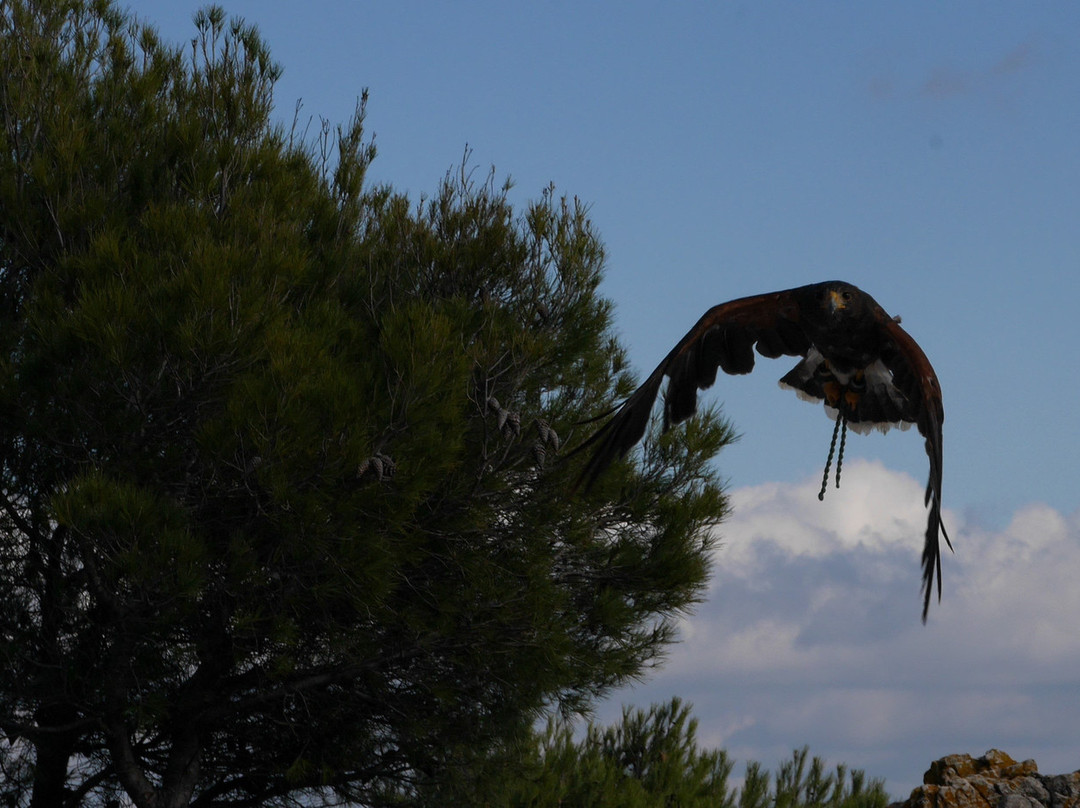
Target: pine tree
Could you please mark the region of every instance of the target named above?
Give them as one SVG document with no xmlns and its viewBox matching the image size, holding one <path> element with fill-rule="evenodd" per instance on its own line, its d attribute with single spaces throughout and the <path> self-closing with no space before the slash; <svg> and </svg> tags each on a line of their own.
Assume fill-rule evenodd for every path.
<svg viewBox="0 0 1080 808">
<path fill-rule="evenodd" d="M 9 743 L 0 756 L 0 803 L 19 806 L 102 805 L 121 798 L 143 807 L 286 805 L 297 799 L 398 805 L 432 783 L 450 783 L 529 737 L 530 724 L 546 710 L 576 711 L 641 672 L 671 638 L 674 618 L 702 595 L 710 546 L 708 529 L 724 514 L 724 499 L 707 461 L 732 435 L 713 412 L 646 444 L 586 495 L 567 496 L 578 462 L 560 457 L 583 433 L 578 425 L 633 389 L 600 285 L 605 255 L 583 205 L 548 188 L 518 211 L 493 173 L 476 177 L 466 162 L 419 202 L 364 180 L 375 150 L 364 129 L 363 100 L 352 121 L 309 140 L 273 122 L 273 85 L 280 72 L 255 29 L 212 8 L 198 14 L 191 48 L 171 47 L 104 0 L 0 0 L 0 726 Z"/>
</svg>

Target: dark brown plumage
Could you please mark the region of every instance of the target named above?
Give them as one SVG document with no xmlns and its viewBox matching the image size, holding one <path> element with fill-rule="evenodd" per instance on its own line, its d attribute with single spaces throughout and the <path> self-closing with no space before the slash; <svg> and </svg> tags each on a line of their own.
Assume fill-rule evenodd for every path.
<svg viewBox="0 0 1080 808">
<path fill-rule="evenodd" d="M 754 349 L 764 357 L 801 356 L 802 360 L 780 380 L 781 386 L 793 389 L 804 399 L 822 402 L 856 432 L 915 425 L 924 439 L 930 467 L 925 499 L 929 514 L 922 560 L 924 594 L 922 620 L 926 620 L 935 577 L 941 599 L 941 565 L 939 535 L 952 547 L 941 519 L 943 405 L 939 383 L 931 364 L 914 339 L 867 294 L 849 283 L 830 281 L 774 293 L 737 299 L 711 308 L 677 344 L 637 390 L 616 410 L 613 417 L 574 451 L 593 450 L 575 486 L 587 489 L 613 461 L 627 452 L 643 436 L 664 376 L 670 378 L 664 399 L 664 428 L 690 417 L 697 409 L 697 391 L 713 385 L 718 368 L 729 374 L 747 374 L 754 368 Z"/>
</svg>

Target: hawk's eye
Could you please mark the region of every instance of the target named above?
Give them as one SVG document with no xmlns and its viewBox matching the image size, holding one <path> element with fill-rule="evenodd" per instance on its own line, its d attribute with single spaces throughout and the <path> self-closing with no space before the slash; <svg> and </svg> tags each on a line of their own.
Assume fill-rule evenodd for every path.
<svg viewBox="0 0 1080 808">
<path fill-rule="evenodd" d="M 850 302 L 852 295 L 850 291 L 845 290 L 841 292 L 841 298 L 846 302 Z"/>
</svg>

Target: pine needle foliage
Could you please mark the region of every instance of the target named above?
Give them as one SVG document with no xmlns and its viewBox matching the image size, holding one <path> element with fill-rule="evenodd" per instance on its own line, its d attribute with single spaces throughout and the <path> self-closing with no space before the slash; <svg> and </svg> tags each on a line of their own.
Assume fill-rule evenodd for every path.
<svg viewBox="0 0 1080 808">
<path fill-rule="evenodd" d="M 729 782 L 735 763 L 723 749 L 703 749 L 697 741 L 697 721 L 692 717 L 690 705 L 675 697 L 666 703 L 652 705 L 648 710 L 624 708 L 620 722 L 606 727 L 590 721 L 582 734 L 569 722 L 552 720 L 523 754 L 526 766 L 490 766 L 480 791 L 449 793 L 437 790 L 425 804 L 481 804 L 499 808 L 550 808 L 573 805 L 601 805 L 616 808 L 804 808 L 886 808 L 889 800 L 882 780 L 868 779 L 862 770 L 849 771 L 843 764 L 829 770 L 821 757 L 810 758 L 807 747 L 795 750 L 791 758 L 780 762 L 774 777 L 756 761 L 747 762 L 742 787 Z"/>
<path fill-rule="evenodd" d="M 9 741 L 0 755 L 0 803 L 13 806 L 247 806 L 333 803 L 396 804 L 526 737 L 535 718 L 550 710 L 572 713 L 645 670 L 671 638 L 673 623 L 704 591 L 712 527 L 726 506 L 708 460 L 730 437 L 729 427 L 712 412 L 621 462 L 586 496 L 566 495 L 579 465 L 561 454 L 583 435 L 578 423 L 612 405 L 634 385 L 599 287 L 605 255 L 583 204 L 549 189 L 515 209 L 506 184 L 463 163 L 420 201 L 365 180 L 376 150 L 364 127 L 364 98 L 349 122 L 308 136 L 273 122 L 273 85 L 281 72 L 255 28 L 213 6 L 196 14 L 193 41 L 176 48 L 105 0 L 0 0 L 0 727 Z"/>
</svg>

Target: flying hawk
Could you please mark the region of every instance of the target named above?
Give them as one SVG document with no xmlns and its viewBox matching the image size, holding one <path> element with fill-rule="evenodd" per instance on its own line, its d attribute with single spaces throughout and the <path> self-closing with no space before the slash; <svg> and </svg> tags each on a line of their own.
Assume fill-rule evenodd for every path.
<svg viewBox="0 0 1080 808">
<path fill-rule="evenodd" d="M 729 374 L 747 374 L 754 368 L 754 347 L 763 357 L 802 356 L 801 361 L 779 381 L 781 386 L 793 390 L 804 400 L 824 402 L 827 413 L 836 420 L 828 463 L 832 457 L 838 431 L 841 436 L 841 459 L 847 425 L 857 432 L 915 425 L 924 439 L 930 467 L 925 499 L 929 514 L 922 559 L 923 619 L 925 623 L 935 576 L 939 601 L 941 596 L 941 566 L 939 533 L 952 548 L 941 518 L 943 404 L 938 379 L 927 357 L 911 336 L 870 295 L 843 281 L 830 281 L 773 293 L 741 298 L 712 307 L 675 346 L 639 388 L 615 411 L 615 415 L 573 453 L 592 447 L 592 452 L 575 486 L 587 489 L 614 460 L 622 456 L 642 438 L 664 376 L 670 378 L 664 398 L 664 429 L 689 418 L 697 409 L 697 390 L 712 386 L 719 368 Z"/>
</svg>

